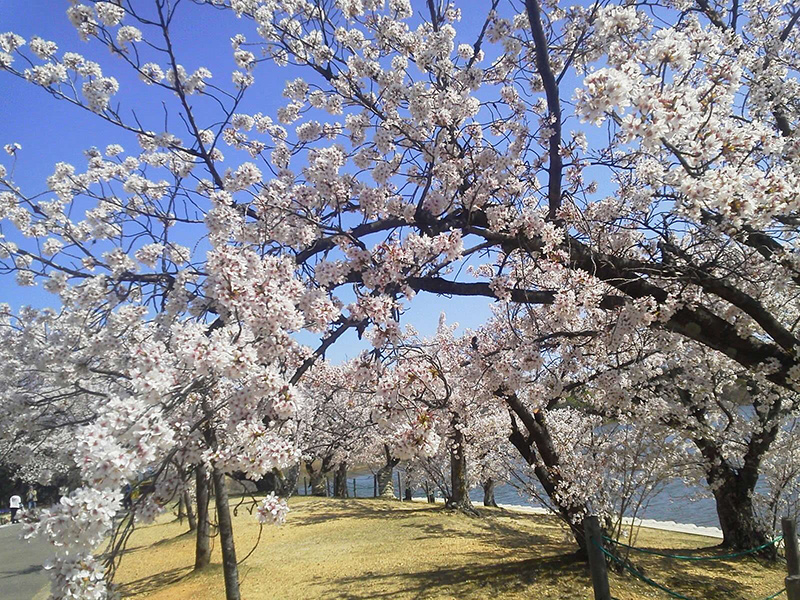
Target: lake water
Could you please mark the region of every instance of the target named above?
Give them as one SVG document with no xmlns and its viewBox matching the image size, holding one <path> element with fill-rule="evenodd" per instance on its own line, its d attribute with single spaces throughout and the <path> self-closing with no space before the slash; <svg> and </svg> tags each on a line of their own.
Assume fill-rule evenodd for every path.
<svg viewBox="0 0 800 600">
<path fill-rule="evenodd" d="M 713 499 L 709 497 L 698 497 L 698 491 L 688 487 L 680 480 L 675 480 L 666 486 L 658 494 L 653 497 L 648 506 L 636 516 L 642 518 L 712 527 L 720 527 Z M 495 495 L 496 501 L 500 504 L 510 504 L 537 507 L 542 505 L 525 495 L 521 495 L 513 486 L 505 484 L 496 486 Z M 348 475 L 348 493 L 352 498 L 355 484 L 355 497 L 372 497 L 374 493 L 374 480 L 371 472 Z M 478 488 L 471 490 L 470 495 L 474 502 L 483 502 L 483 490 Z M 298 485 L 298 494 L 303 495 L 305 491 L 302 476 Z M 394 478 L 395 495 L 398 496 L 397 483 L 397 471 Z M 422 490 L 415 490 L 414 496 L 423 494 Z"/>
</svg>

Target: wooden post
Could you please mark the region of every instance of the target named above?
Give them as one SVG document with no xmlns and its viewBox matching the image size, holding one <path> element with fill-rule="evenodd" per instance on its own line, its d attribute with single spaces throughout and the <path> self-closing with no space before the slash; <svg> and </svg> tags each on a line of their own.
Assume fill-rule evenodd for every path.
<svg viewBox="0 0 800 600">
<path fill-rule="evenodd" d="M 782 527 L 788 575 L 785 579 L 785 584 L 788 600 L 800 600 L 800 552 L 798 552 L 798 540 L 797 536 L 796 523 L 794 519 L 786 517 L 782 519 Z"/>
<path fill-rule="evenodd" d="M 357 496 L 356 482 L 356 478 L 354 478 L 353 481 L 353 497 L 356 498 Z"/>
<path fill-rule="evenodd" d="M 399 498 L 402 502 L 402 497 L 401 476 L 399 470 L 397 473 L 397 481 L 398 483 L 397 488 L 398 500 Z"/>
<path fill-rule="evenodd" d="M 373 478 L 374 488 L 374 492 L 373 497 L 377 497 L 378 495 L 378 479 L 377 474 L 374 474 Z"/>
<path fill-rule="evenodd" d="M 588 555 L 590 569 L 595 600 L 611 600 L 605 556 L 602 550 L 603 540 L 599 521 L 597 516 L 587 516 L 584 520 L 584 527 L 586 539 L 586 547 Z"/>
<path fill-rule="evenodd" d="M 305 477 L 303 478 L 304 486 L 304 495 L 308 496 L 307 482 L 307 478 Z"/>
</svg>

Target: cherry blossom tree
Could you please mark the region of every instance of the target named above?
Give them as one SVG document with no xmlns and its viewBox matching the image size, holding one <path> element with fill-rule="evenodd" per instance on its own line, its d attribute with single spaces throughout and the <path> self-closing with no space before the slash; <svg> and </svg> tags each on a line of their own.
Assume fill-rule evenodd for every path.
<svg viewBox="0 0 800 600">
<path fill-rule="evenodd" d="M 312 3 L 217 2 L 254 22 L 256 41 L 240 43 L 263 50 L 272 61 L 306 67 L 309 81 L 293 80 L 284 91 L 290 102 L 278 113 L 283 124 L 294 125 L 296 138 L 287 134 L 277 145 L 280 166 L 290 170 L 295 150 L 339 134 L 335 124 L 314 121 L 320 110 L 341 115 L 349 145 L 335 145 L 311 152 L 312 163 L 296 180 L 269 184 L 283 189 L 286 207 L 273 207 L 274 218 L 301 210 L 314 210 L 316 220 L 303 226 L 316 241 L 297 248 L 304 265 L 338 248 L 345 257 L 318 261 L 317 280 L 332 285 L 350 281 L 376 293 L 363 295 L 360 308 L 378 323 L 382 337 L 394 335 L 388 320 L 397 295 L 411 297 L 416 291 L 495 297 L 530 303 L 567 303 L 559 276 L 565 271 L 580 280 L 587 296 L 572 300 L 580 306 L 613 308 L 632 300 L 640 302 L 640 322 L 676 332 L 725 353 L 745 367 L 767 370 L 772 382 L 792 387 L 795 340 L 787 314 L 793 314 L 792 218 L 791 151 L 795 107 L 778 101 L 776 92 L 754 93 L 760 86 L 795 85 L 781 70 L 795 62 L 796 14 L 767 4 L 737 6 L 728 25 L 708 3 L 664 7 L 652 18 L 634 6 L 595 5 L 547 11 L 535 0 L 526 1 L 523 12 L 504 15 L 495 1 L 471 44 L 457 44 L 459 7 L 428 2 L 426 18 L 413 28 L 411 3 L 343 2 L 326 11 Z M 477 266 L 478 284 L 445 278 L 449 264 L 490 250 L 498 260 Z M 610 121 L 613 136 L 592 144 L 586 129 L 565 135 L 567 120 Z M 585 75 L 585 85 L 575 90 L 576 107 L 562 91 L 572 74 Z M 615 196 L 599 197 L 600 185 L 588 179 L 598 171 Z M 742 200 L 757 181 L 769 201 Z M 325 193 L 332 181 L 346 203 Z M 719 193 L 719 177 L 738 187 Z M 364 177 L 341 171 L 351 161 Z M 379 232 L 386 240 L 369 248 L 366 244 Z M 251 138 L 243 131 L 237 141 L 245 148 Z M 321 171 L 332 176 L 324 184 L 319 181 Z"/>
<path fill-rule="evenodd" d="M 27 309 L 15 316 L 6 304 L 0 308 L 2 319 L 0 326 L 0 384 L 2 403 L 5 415 L 0 431 L 0 463 L 11 469 L 22 479 L 42 485 L 64 486 L 77 467 L 70 450 L 75 431 L 84 423 L 92 419 L 99 389 L 105 388 L 104 375 L 90 371 L 97 366 L 84 362 L 86 355 L 81 356 L 76 362 L 53 360 L 66 352 L 73 356 L 81 355 L 80 350 L 72 351 L 78 345 L 84 323 L 82 318 L 68 325 L 55 312 Z"/>
<path fill-rule="evenodd" d="M 24 319 L 10 319 L 3 331 L 7 350 L 17 353 L 16 361 L 5 365 L 9 383 L 2 399 L 9 410 L 16 406 L 20 415 L 6 432 L 14 443 L 20 425 L 27 424 L 26 439 L 51 444 L 66 435 L 74 441 L 62 451 L 80 469 L 83 486 L 63 498 L 59 506 L 43 511 L 43 519 L 31 530 L 47 537 L 59 549 L 54 567 L 54 593 L 105 593 L 104 569 L 110 573 L 135 522 L 154 518 L 166 503 L 184 493 L 184 464 L 209 464 L 216 495 L 217 513 L 227 566 L 236 564 L 224 484 L 225 473 L 243 469 L 258 474 L 292 463 L 295 450 L 279 437 L 280 428 L 287 426 L 295 401 L 284 383 L 261 397 L 258 392 L 269 378 L 269 369 L 258 372 L 259 382 L 213 376 L 213 369 L 237 366 L 215 355 L 212 368 L 200 374 L 195 368 L 200 354 L 175 356 L 167 350 L 169 343 L 159 343 L 156 326 L 140 322 L 136 313 L 122 308 L 97 322 L 97 328 L 87 325 L 87 315 L 97 317 L 96 311 L 66 311 L 62 314 L 25 312 Z M 121 508 L 123 490 L 127 483 L 140 487 L 127 518 L 115 523 L 112 516 Z M 94 559 L 94 548 L 111 534 L 105 567 Z M 200 344 L 211 344 L 213 339 L 226 340 L 224 328 L 218 328 L 209 338 L 201 334 Z M 171 335 L 188 333 L 176 322 L 165 339 L 171 341 Z M 248 402 L 258 419 L 245 417 Z M 265 426 L 263 418 L 275 419 Z M 201 522 L 208 520 L 200 509 Z"/>
<path fill-rule="evenodd" d="M 800 514 L 800 471 L 798 437 L 798 419 L 793 419 L 782 428 L 770 450 L 764 458 L 760 474 L 763 479 L 763 487 L 756 488 L 754 501 L 767 531 L 777 536 L 780 532 L 780 518 L 787 516 L 797 519 Z"/>
<path fill-rule="evenodd" d="M 587 451 L 581 454 L 575 436 L 592 437 L 598 425 L 590 420 L 595 417 L 616 418 L 602 395 L 596 403 L 593 389 L 625 391 L 627 382 L 652 368 L 659 338 L 647 328 L 630 328 L 628 314 L 636 315 L 639 310 L 635 304 L 625 307 L 621 315 L 608 313 L 601 309 L 583 309 L 559 303 L 557 312 L 537 307 L 522 307 L 517 304 L 499 304 L 494 317 L 471 338 L 464 361 L 469 379 L 478 382 L 488 393 L 504 403 L 510 419 L 509 440 L 525 463 L 529 465 L 543 492 L 545 501 L 568 526 L 581 552 L 585 551 L 584 517 L 594 511 L 610 515 L 609 501 L 598 501 L 599 494 L 595 492 L 614 479 L 615 474 L 602 475 L 602 469 L 576 465 L 595 452 L 591 443 L 586 442 Z M 570 426 L 576 427 L 572 434 L 566 433 Z"/>
<path fill-rule="evenodd" d="M 310 480 L 313 495 L 326 495 L 323 476 L 334 470 L 334 497 L 347 497 L 346 480 L 348 465 L 373 461 L 369 450 L 374 434 L 375 424 L 371 419 L 371 406 L 369 398 L 375 392 L 371 382 L 371 369 L 364 369 L 364 358 L 358 358 L 335 367 L 326 361 L 318 361 L 302 381 L 308 398 L 298 416 L 298 443 L 301 448 L 303 461 Z"/>
<path fill-rule="evenodd" d="M 475 514 L 469 495 L 471 484 L 468 463 L 472 447 L 497 442 L 498 438 L 480 439 L 481 425 L 491 407 L 492 396 L 480 385 L 466 376 L 465 346 L 471 336 L 456 338 L 454 334 L 457 324 L 447 325 L 442 312 L 436 334 L 432 338 L 419 339 L 413 331 L 391 349 L 392 370 L 383 374 L 379 382 L 381 398 L 385 401 L 382 421 L 395 428 L 392 454 L 400 458 L 428 459 L 434 456 L 442 445 L 449 456 L 450 472 L 446 506 L 468 513 Z M 491 434 L 498 431 L 490 428 Z"/>
<path fill-rule="evenodd" d="M 66 15 L 88 45 L 86 54 L 59 51 L 58 42 L 0 33 L 0 70 L 124 132 L 132 144 L 87 149 L 85 168 L 60 162 L 40 188 L 15 183 L 15 161 L 25 150 L 13 141 L 6 146 L 8 165 L 0 168 L 0 262 L 21 286 L 42 285 L 74 319 L 88 313 L 100 344 L 86 351 L 99 358 L 105 345 L 126 338 L 112 375 L 115 387 L 76 438 L 73 453 L 87 483 L 41 523 L 54 540 L 75 537 L 78 551 L 59 556 L 54 593 L 104 597 L 107 585 L 91 551 L 110 529 L 123 483 L 151 467 L 163 480 L 144 513 L 155 513 L 154 499 L 175 493 L 180 479 L 168 466 L 176 455 L 209 466 L 216 486 L 228 471 L 264 473 L 297 460 L 291 440 L 302 375 L 347 329 L 363 330 L 377 348 L 403 339 L 398 319 L 416 293 L 477 296 L 537 307 L 544 320 L 585 322 L 600 346 L 615 348 L 644 329 L 667 345 L 675 334 L 726 355 L 755 378 L 793 393 L 798 380 L 797 148 L 798 11 L 791 5 L 765 0 L 749 3 L 676 2 L 663 5 L 597 3 L 568 7 L 533 0 L 486 3 L 485 17 L 464 22 L 459 4 L 399 0 L 212 0 L 189 3 L 154 0 L 153 4 L 122 2 L 71 3 Z M 175 30 L 188 9 L 241 17 L 240 34 L 224 42 L 230 61 L 224 77 L 214 75 L 175 43 Z M 268 80 L 289 64 L 293 72 L 282 92 L 287 102 L 272 115 L 243 110 L 263 71 Z M 589 377 L 625 368 L 639 381 L 652 375 L 653 361 L 629 348 L 590 372 Z M 126 106 L 119 71 L 134 74 L 152 95 L 150 106 Z M 516 414 L 531 434 L 546 416 L 520 408 Z M 304 328 L 323 337 L 315 350 L 300 345 L 293 335 Z M 227 553 L 226 594 L 238 598 L 234 562 Z M 272 505 L 260 513 L 265 520 L 280 521 L 281 510 Z M 433 430 L 422 413 L 409 430 Z M 513 391 L 513 374 L 505 369 L 504 384 Z"/>
<path fill-rule="evenodd" d="M 571 441 L 583 431 L 583 438 L 608 435 L 601 430 L 572 416 L 573 430 L 553 416 L 559 410 L 563 421 L 576 408 L 585 416 L 625 425 L 618 435 L 631 437 L 623 446 L 640 447 L 644 439 L 655 452 L 649 456 L 622 450 L 615 459 L 604 458 L 610 472 L 613 464 L 642 466 L 642 474 L 657 472 L 658 476 L 636 488 L 636 493 L 651 493 L 658 485 L 675 476 L 695 485 L 707 486 L 716 501 L 725 545 L 746 550 L 767 542 L 764 526 L 755 512 L 753 498 L 761 464 L 788 417 L 796 412 L 795 394 L 771 383 L 765 375 L 748 371 L 725 356 L 666 332 L 655 335 L 646 327 L 629 328 L 630 319 L 591 322 L 604 327 L 599 331 L 588 328 L 590 315 L 573 315 L 560 322 L 546 321 L 533 309 L 501 320 L 502 327 L 485 328 L 475 345 L 492 359 L 482 367 L 523 425 L 513 439 L 523 454 L 539 450 L 530 457 L 545 462 L 549 470 L 541 473 L 545 490 L 552 489 L 559 502 L 571 498 L 564 506 L 579 506 L 579 514 L 589 505 L 594 512 L 610 512 L 606 482 L 621 478 L 610 473 L 582 477 L 579 471 L 592 472 L 588 466 L 575 466 L 574 443 L 557 444 L 558 436 Z M 584 456 L 608 454 L 588 443 Z M 672 472 L 659 460 L 665 456 L 674 464 Z M 635 473 L 628 480 L 636 480 L 635 469 L 620 468 L 620 473 Z M 590 491 L 592 484 L 603 491 L 605 499 Z M 639 463 L 645 458 L 649 468 Z M 476 352 L 476 365 L 482 353 Z M 516 347 L 525 346 L 525 354 Z"/>
<path fill-rule="evenodd" d="M 663 375 L 652 380 L 639 393 L 634 393 L 619 406 L 624 410 L 631 410 L 633 405 L 643 401 L 645 410 L 640 412 L 643 423 L 656 421 L 667 426 L 692 444 L 701 479 L 705 480 L 715 500 L 725 545 L 742 549 L 760 546 L 768 541 L 766 525 L 757 513 L 754 499 L 762 465 L 780 436 L 783 444 L 787 443 L 786 425 L 792 415 L 796 415 L 797 395 L 771 383 L 764 375 L 752 374 L 721 354 L 707 351 L 695 344 L 681 344 L 672 356 L 667 356 L 662 369 Z"/>
</svg>

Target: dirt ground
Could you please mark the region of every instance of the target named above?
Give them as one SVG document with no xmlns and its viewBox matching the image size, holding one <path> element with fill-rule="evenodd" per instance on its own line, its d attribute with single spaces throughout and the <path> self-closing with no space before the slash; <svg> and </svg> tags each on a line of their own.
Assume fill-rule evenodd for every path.
<svg viewBox="0 0 800 600">
<path fill-rule="evenodd" d="M 588 568 L 572 556 L 574 548 L 556 519 L 495 509 L 480 509 L 481 519 L 462 515 L 429 504 L 363 499 L 341 500 L 303 497 L 291 499 L 291 510 L 285 526 L 260 528 L 246 503 L 238 506 L 234 521 L 240 570 L 242 596 L 244 600 L 373 599 L 409 600 L 426 599 L 592 599 Z M 225 598 L 218 539 L 214 541 L 213 564 L 201 573 L 192 573 L 194 537 L 168 513 L 155 524 L 139 528 L 132 537 L 116 577 L 123 597 L 175 600 Z M 784 567 L 751 558 L 695 563 L 637 554 L 634 563 L 650 578 L 690 598 L 714 600 L 759 600 L 783 587 Z M 636 545 L 698 555 L 720 554 L 711 538 L 642 529 Z M 611 594 L 620 600 L 669 597 L 629 575 L 611 574 Z"/>
</svg>

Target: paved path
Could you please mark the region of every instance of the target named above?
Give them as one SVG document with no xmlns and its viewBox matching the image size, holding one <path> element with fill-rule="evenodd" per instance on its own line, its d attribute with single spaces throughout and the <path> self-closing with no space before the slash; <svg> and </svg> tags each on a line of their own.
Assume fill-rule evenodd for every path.
<svg viewBox="0 0 800 600">
<path fill-rule="evenodd" d="M 28 541 L 19 539 L 20 525 L 16 524 L 0 527 L 0 598 L 12 600 L 31 600 L 41 588 L 48 583 L 48 578 L 41 565 L 50 554 L 51 548 L 47 543 L 40 540 L 34 540 Z"/>
</svg>

